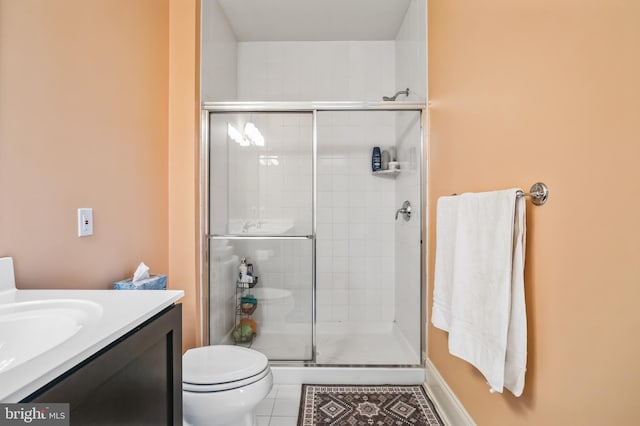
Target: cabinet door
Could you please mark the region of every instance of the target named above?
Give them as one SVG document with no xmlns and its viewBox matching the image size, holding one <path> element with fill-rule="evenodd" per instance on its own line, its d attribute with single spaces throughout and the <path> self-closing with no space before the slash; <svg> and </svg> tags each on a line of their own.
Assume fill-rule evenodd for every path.
<svg viewBox="0 0 640 426">
<path fill-rule="evenodd" d="M 182 425 L 181 305 L 174 305 L 143 324 L 20 402 L 70 403 L 70 425 Z"/>
</svg>

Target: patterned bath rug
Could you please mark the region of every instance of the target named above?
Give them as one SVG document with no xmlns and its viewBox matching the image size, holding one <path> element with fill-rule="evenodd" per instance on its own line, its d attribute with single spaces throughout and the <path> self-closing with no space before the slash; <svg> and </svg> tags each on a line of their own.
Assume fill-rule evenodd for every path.
<svg viewBox="0 0 640 426">
<path fill-rule="evenodd" d="M 421 386 L 391 385 L 372 386 L 368 385 L 315 385 L 303 384 L 298 420 L 298 426 L 315 426 L 319 425 L 330 426 L 402 426 L 406 425 L 417 426 L 442 426 L 443 424 Z"/>
</svg>

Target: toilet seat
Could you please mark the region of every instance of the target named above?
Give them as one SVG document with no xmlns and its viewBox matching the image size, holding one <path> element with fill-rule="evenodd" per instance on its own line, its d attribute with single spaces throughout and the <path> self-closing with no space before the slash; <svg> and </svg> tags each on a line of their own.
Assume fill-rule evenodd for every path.
<svg viewBox="0 0 640 426">
<path fill-rule="evenodd" d="M 183 382 L 183 391 L 190 392 L 196 392 L 205 393 L 227 391 L 247 386 L 261 380 L 270 374 L 270 368 L 266 367 L 260 374 L 248 378 L 236 381 L 217 384 L 210 384 L 206 385 L 189 383 Z"/>
<path fill-rule="evenodd" d="M 183 355 L 183 390 L 194 392 L 216 392 L 233 389 L 248 385 L 260 380 L 269 374 L 268 359 L 262 353 L 243 347 L 227 345 L 215 345 L 190 349 Z"/>
</svg>

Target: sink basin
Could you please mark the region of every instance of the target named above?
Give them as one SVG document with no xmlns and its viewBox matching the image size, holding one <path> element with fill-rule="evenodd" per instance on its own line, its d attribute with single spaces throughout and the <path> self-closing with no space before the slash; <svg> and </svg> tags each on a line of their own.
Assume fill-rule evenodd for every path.
<svg viewBox="0 0 640 426">
<path fill-rule="evenodd" d="M 69 339 L 85 326 L 98 320 L 102 314 L 102 308 L 99 304 L 88 301 L 68 299 L 56 299 L 25 302 L 12 303 L 0 305 L 0 373 L 5 372 L 53 348 Z"/>
</svg>

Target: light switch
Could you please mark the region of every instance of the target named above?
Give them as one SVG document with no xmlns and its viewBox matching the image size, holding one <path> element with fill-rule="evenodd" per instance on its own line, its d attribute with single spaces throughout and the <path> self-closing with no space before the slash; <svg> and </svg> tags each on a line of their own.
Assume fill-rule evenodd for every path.
<svg viewBox="0 0 640 426">
<path fill-rule="evenodd" d="M 89 236 L 93 234 L 93 219 L 92 208 L 78 208 L 78 236 L 80 237 Z"/>
</svg>

